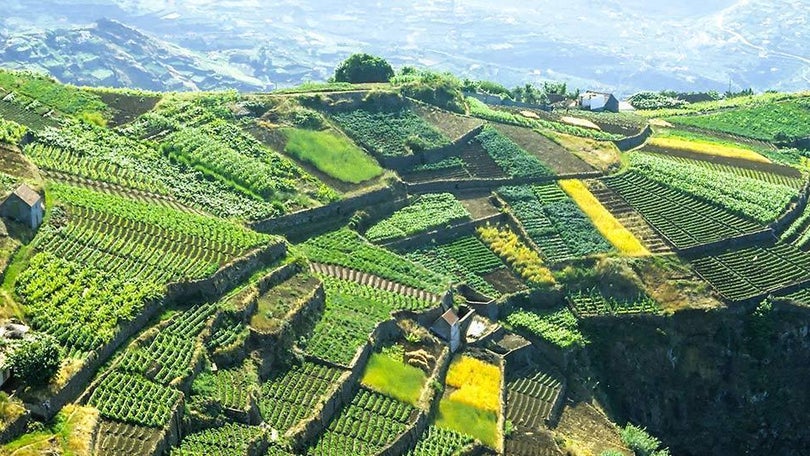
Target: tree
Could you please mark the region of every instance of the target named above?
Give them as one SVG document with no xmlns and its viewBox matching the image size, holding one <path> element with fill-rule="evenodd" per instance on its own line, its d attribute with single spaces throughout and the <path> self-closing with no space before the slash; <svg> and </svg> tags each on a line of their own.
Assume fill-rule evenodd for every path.
<svg viewBox="0 0 810 456">
<path fill-rule="evenodd" d="M 41 335 L 35 338 L 22 341 L 11 353 L 8 358 L 8 365 L 11 369 L 13 374 L 28 384 L 34 386 L 40 386 L 48 384 L 60 367 L 61 355 L 59 348 L 54 338 L 46 335 Z"/>
<path fill-rule="evenodd" d="M 335 82 L 361 83 L 378 82 L 388 82 L 394 75 L 394 71 L 390 64 L 382 58 L 363 53 L 352 55 L 343 62 L 336 68 L 334 78 Z"/>
</svg>

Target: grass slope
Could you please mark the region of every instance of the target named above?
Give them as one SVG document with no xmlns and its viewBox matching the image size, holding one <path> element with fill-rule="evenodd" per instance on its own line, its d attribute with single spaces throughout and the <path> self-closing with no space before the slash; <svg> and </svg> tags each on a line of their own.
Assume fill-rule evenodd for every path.
<svg viewBox="0 0 810 456">
<path fill-rule="evenodd" d="M 308 163 L 328 175 L 343 182 L 357 184 L 379 176 L 383 171 L 376 161 L 347 139 L 328 130 L 322 131 L 317 131 L 294 128 L 283 129 L 287 140 L 285 152 L 299 160 Z"/>
<path fill-rule="evenodd" d="M 401 401 L 416 406 L 427 377 L 421 369 L 408 365 L 383 353 L 373 353 L 369 359 L 361 381 L 364 385 L 376 391 Z"/>
</svg>

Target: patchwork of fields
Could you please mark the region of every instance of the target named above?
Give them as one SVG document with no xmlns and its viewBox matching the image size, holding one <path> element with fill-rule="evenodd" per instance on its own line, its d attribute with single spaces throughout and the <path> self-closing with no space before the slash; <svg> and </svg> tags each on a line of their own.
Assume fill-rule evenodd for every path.
<svg viewBox="0 0 810 456">
<path fill-rule="evenodd" d="M 45 218 L 38 230 L 17 221 L 3 222 L 11 248 L 3 249 L 2 320 L 24 322 L 40 339 L 53 344 L 59 360 L 44 385 L 15 377 L 3 385 L 7 405 L 0 413 L 5 449 L 63 454 L 202 455 L 543 454 L 564 455 L 571 442 L 557 423 L 600 379 L 584 379 L 576 358 L 605 337 L 602 324 L 633 331 L 637 322 L 662 322 L 683 308 L 746 309 L 765 300 L 798 307 L 810 305 L 810 220 L 804 152 L 780 147 L 783 140 L 805 138 L 808 132 L 773 118 L 788 115 L 804 119 L 805 98 L 729 111 L 677 112 L 644 146 L 621 153 L 613 143 L 648 126 L 643 116 L 583 114 L 592 123 L 498 109 L 468 98 L 466 113 L 453 113 L 402 96 L 395 88 L 339 92 L 244 95 L 233 93 L 155 94 L 108 106 L 98 94 L 37 77 L 0 71 L 0 150 L 9 152 L 0 180 L 7 195 L 24 183 L 44 197 Z M 597 168 L 597 151 L 572 147 L 560 134 L 591 141 L 620 158 Z M 372 199 L 383 186 L 394 189 L 391 200 Z M 88 448 L 76 451 L 66 432 Z M 617 427 L 609 421 L 613 441 L 621 441 Z M 292 246 L 283 235 L 303 240 Z M 45 422 L 24 427 L 29 418 Z"/>
</svg>

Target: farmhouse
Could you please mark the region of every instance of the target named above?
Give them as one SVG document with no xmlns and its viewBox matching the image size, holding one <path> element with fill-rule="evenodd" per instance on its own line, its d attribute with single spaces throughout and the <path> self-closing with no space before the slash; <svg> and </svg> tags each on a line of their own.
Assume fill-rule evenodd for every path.
<svg viewBox="0 0 810 456">
<path fill-rule="evenodd" d="M 44 210 L 42 196 L 25 184 L 22 184 L 0 204 L 0 216 L 12 219 L 22 223 L 27 224 L 33 229 L 37 229 L 42 222 Z"/>
<path fill-rule="evenodd" d="M 452 353 L 457 350 L 460 344 L 460 320 L 456 312 L 451 307 L 439 317 L 430 328 L 436 335 L 449 342 Z"/>
<path fill-rule="evenodd" d="M 580 95 L 579 100 L 580 108 L 592 111 L 600 111 L 619 112 L 619 102 L 613 94 L 600 92 L 587 91 Z"/>
</svg>

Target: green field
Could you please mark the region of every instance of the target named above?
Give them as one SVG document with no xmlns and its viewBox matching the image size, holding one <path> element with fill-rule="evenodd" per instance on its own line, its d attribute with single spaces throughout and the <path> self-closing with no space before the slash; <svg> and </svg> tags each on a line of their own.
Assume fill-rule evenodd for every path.
<svg viewBox="0 0 810 456">
<path fill-rule="evenodd" d="M 416 406 L 426 379 L 426 374 L 421 369 L 405 364 L 402 360 L 383 353 L 373 353 L 369 359 L 365 371 L 361 380 L 362 384 L 372 389 L 401 401 Z"/>
<path fill-rule="evenodd" d="M 331 177 L 347 183 L 357 184 L 379 176 L 383 171 L 377 162 L 346 138 L 329 130 L 323 131 L 318 131 L 290 128 L 283 131 L 288 140 L 284 151 L 297 159 L 310 164 Z"/>
<path fill-rule="evenodd" d="M 673 123 L 687 125 L 767 141 L 777 140 L 782 141 L 810 137 L 810 98 L 799 99 L 751 106 L 745 108 L 692 116 L 682 116 L 666 118 Z"/>
<path fill-rule="evenodd" d="M 435 424 L 438 427 L 452 430 L 460 433 L 467 434 L 479 440 L 488 446 L 495 447 L 497 443 L 497 417 L 495 413 L 487 411 L 462 403 L 446 399 L 443 399 L 439 405 L 439 409 Z"/>
</svg>

